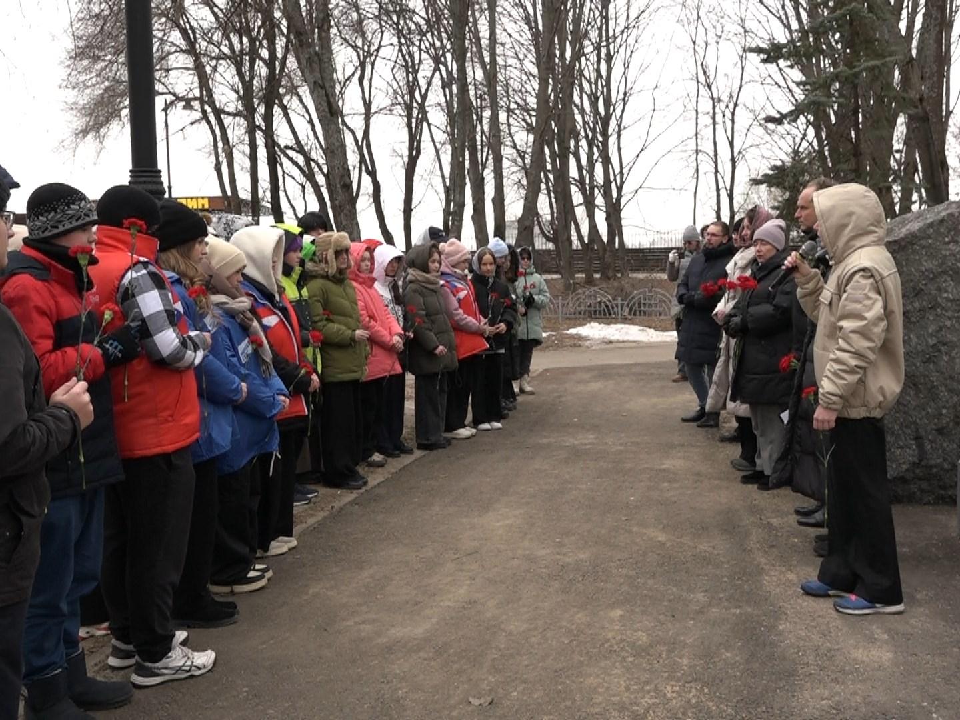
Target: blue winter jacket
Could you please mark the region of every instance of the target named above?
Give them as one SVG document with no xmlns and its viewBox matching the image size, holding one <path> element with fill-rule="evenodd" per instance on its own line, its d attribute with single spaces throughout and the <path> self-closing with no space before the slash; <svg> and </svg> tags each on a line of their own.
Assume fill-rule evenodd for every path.
<svg viewBox="0 0 960 720">
<path fill-rule="evenodd" d="M 243 403 L 234 407 L 234 415 L 240 432 L 228 451 L 218 459 L 218 474 L 222 475 L 236 472 L 258 455 L 277 451 L 279 439 L 276 417 L 282 408 L 278 395 L 289 396 L 289 392 L 271 367 L 265 372 L 259 357 L 250 341 L 248 334 L 232 316 L 214 308 L 213 323 L 216 327 L 215 332 L 220 334 L 229 348 L 230 367 L 247 385 L 247 396 Z"/>
<path fill-rule="evenodd" d="M 191 445 L 192 460 L 195 464 L 221 456 L 230 449 L 240 431 L 235 418 L 233 407 L 242 397 L 241 376 L 231 370 L 230 355 L 232 351 L 223 333 L 212 332 L 187 290 L 182 280 L 177 274 L 168 271 L 164 274 L 170 282 L 176 295 L 178 309 L 183 313 L 190 330 L 211 333 L 212 345 L 199 366 L 195 368 L 201 413 L 201 437 Z"/>
</svg>

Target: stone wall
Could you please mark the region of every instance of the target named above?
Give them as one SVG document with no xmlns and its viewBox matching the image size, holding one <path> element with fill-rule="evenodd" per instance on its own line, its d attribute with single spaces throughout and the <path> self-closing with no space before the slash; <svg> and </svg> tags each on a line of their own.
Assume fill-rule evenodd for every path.
<svg viewBox="0 0 960 720">
<path fill-rule="evenodd" d="M 902 502 L 933 503 L 955 502 L 957 489 L 957 464 L 960 457 L 960 202 L 952 202 L 895 219 L 888 226 L 888 248 L 895 258 L 902 280 L 904 310 L 906 381 L 900 400 L 886 422 L 889 470 L 894 498 Z"/>
</svg>

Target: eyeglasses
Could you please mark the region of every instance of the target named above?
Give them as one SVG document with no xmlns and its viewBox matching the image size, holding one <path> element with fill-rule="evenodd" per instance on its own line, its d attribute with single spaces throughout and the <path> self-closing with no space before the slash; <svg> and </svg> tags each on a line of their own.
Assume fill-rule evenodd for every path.
<svg viewBox="0 0 960 720">
<path fill-rule="evenodd" d="M 9 211 L 4 211 L 0 216 L 8 229 L 11 229 L 14 223 L 14 213 Z"/>
</svg>

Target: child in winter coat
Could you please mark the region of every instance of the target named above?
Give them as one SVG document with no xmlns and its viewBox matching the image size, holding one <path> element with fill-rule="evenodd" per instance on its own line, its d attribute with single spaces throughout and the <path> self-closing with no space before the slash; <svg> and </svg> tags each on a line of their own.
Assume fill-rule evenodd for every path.
<svg viewBox="0 0 960 720">
<path fill-rule="evenodd" d="M 313 328 L 322 334 L 321 355 L 323 388 L 322 423 L 324 430 L 323 452 L 324 464 L 324 482 L 333 487 L 358 490 L 367 484 L 366 478 L 356 469 L 362 458 L 362 419 L 360 403 L 360 382 L 365 373 L 370 332 L 362 327 L 356 292 L 348 276 L 351 263 L 349 237 L 344 233 L 327 232 L 320 235 L 315 242 L 317 252 L 316 261 L 305 264 Z"/>
<path fill-rule="evenodd" d="M 482 248 L 474 255 L 471 282 L 475 291 L 480 312 L 486 317 L 492 331 L 493 350 L 484 356 L 484 387 L 487 394 L 485 401 L 492 410 L 493 420 L 478 425 L 477 429 L 482 431 L 502 429 L 502 413 L 500 403 L 503 372 L 503 356 L 517 318 L 515 306 L 509 286 L 497 277 L 497 262 L 490 248 Z"/>
<path fill-rule="evenodd" d="M 402 440 L 405 408 L 405 372 L 407 353 L 405 343 L 404 348 L 398 356 L 398 369 L 385 377 L 382 403 L 381 422 L 376 440 L 378 452 L 389 458 L 393 458 L 412 453 L 413 449 Z M 399 274 L 403 261 L 403 255 L 394 245 L 381 244 L 374 251 L 374 287 L 397 324 L 402 330 L 404 323 L 403 298 L 399 283 Z"/>
<path fill-rule="evenodd" d="M 279 434 L 276 418 L 289 404 L 289 392 L 273 369 L 272 356 L 266 337 L 252 310 L 252 301 L 241 288 L 242 274 L 246 267 L 246 259 L 241 251 L 223 240 L 210 236 L 208 240 L 207 254 L 200 265 L 208 276 L 211 290 L 208 321 L 216 345 L 225 349 L 225 366 L 245 383 L 247 391 L 243 400 L 233 408 L 237 432 L 231 441 L 229 450 L 217 458 L 219 510 L 211 576 L 211 591 L 221 594 L 254 592 L 266 585 L 270 569 L 265 565 L 254 562 L 258 543 L 257 532 L 259 484 L 251 482 L 261 471 L 258 461 L 268 465 L 279 448 Z"/>
<path fill-rule="evenodd" d="M 350 248 L 352 264 L 349 275 L 357 297 L 362 327 L 370 333 L 370 356 L 367 362 L 366 373 L 360 386 L 362 418 L 362 448 L 361 457 L 369 466 L 380 467 L 386 463 L 386 458 L 376 451 L 377 440 L 383 420 L 383 398 L 386 378 L 400 372 L 399 354 L 404 350 L 404 338 L 402 328 L 388 308 L 374 286 L 376 281 L 372 273 L 374 261 L 374 251 L 367 243 L 352 243 Z"/>
<path fill-rule="evenodd" d="M 477 433 L 476 426 L 499 420 L 499 407 L 493 408 L 486 403 L 487 395 L 484 390 L 483 356 L 490 348 L 486 339 L 490 332 L 485 320 L 480 314 L 475 293 L 467 275 L 470 262 L 470 251 L 456 239 L 452 239 L 441 245 L 441 285 L 440 296 L 453 329 L 456 340 L 458 367 L 456 371 L 449 374 L 447 379 L 448 393 L 445 423 L 446 434 L 455 439 L 469 439 Z M 467 410 L 472 396 L 474 429 L 466 426 Z"/>
<path fill-rule="evenodd" d="M 407 315 L 407 325 L 413 337 L 408 345 L 410 370 L 415 376 L 415 420 L 417 447 L 424 450 L 436 450 L 445 448 L 451 443 L 443 434 L 447 397 L 447 373 L 456 370 L 457 364 L 455 337 L 440 296 L 440 277 L 441 259 L 439 247 L 435 242 L 416 246 L 407 253 L 406 262 L 408 268 L 404 293 Z"/>
<path fill-rule="evenodd" d="M 543 332 L 542 311 L 548 306 L 550 299 L 549 290 L 542 276 L 537 273 L 532 260 L 532 252 L 530 248 L 524 247 L 519 250 L 520 268 L 514 287 L 515 295 L 518 299 L 518 308 L 519 320 L 518 335 L 520 347 L 520 375 L 519 388 L 521 393 L 534 394 L 534 390 L 530 384 L 530 373 L 533 351 L 543 340 Z"/>
<path fill-rule="evenodd" d="M 319 389 L 319 379 L 314 368 L 306 360 L 300 340 L 300 330 L 296 315 L 282 289 L 281 280 L 284 243 L 284 232 L 277 228 L 249 227 L 236 232 L 229 242 L 244 254 L 247 263 L 241 286 L 252 302 L 252 312 L 258 319 L 271 350 L 274 369 L 290 393 L 290 403 L 277 419 L 280 438 L 279 459 L 262 458 L 259 469 L 261 495 L 258 510 L 258 555 L 265 557 L 281 555 L 296 547 L 297 542 L 293 537 L 293 509 L 297 464 L 309 426 L 309 394 Z"/>
<path fill-rule="evenodd" d="M 222 335 L 211 336 L 211 349 L 195 369 L 201 410 L 200 437 L 191 447 L 195 478 L 193 504 L 187 554 L 174 597 L 173 616 L 178 625 L 184 627 L 218 627 L 236 622 L 238 611 L 235 603 L 214 600 L 209 590 L 210 576 L 217 520 L 217 458 L 229 450 L 233 436 L 237 431 L 232 407 L 243 401 L 248 388 L 221 361 L 225 354 Z M 163 269 L 176 297 L 175 307 L 185 318 L 189 330 L 211 333 L 204 319 L 210 309 L 205 277 L 199 266 L 206 254 L 207 226 L 199 214 L 174 200 L 166 199 L 160 202 L 161 223 L 156 232 L 159 243 L 158 265 Z"/>
<path fill-rule="evenodd" d="M 135 331 L 119 319 L 102 333 L 104 323 L 96 313 L 85 311 L 84 296 L 93 290 L 86 268 L 98 262 L 93 253 L 93 228 L 97 220 L 93 205 L 79 190 L 59 183 L 38 187 L 27 201 L 29 232 L 21 251 L 11 253 L 0 283 L 2 302 L 23 329 L 30 360 L 36 352 L 39 376 L 34 384 L 22 384 L 23 378 L 17 378 L 21 398 L 25 387 L 36 387 L 41 403 L 44 395 L 79 377 L 89 384 L 93 421 L 70 449 L 49 458 L 45 475 L 27 497 L 18 495 L 12 507 L 6 505 L 7 493 L 0 493 L 0 543 L 18 551 L 0 560 L 0 598 L 16 590 L 23 561 L 34 544 L 31 519 L 42 518 L 42 531 L 39 535 L 39 563 L 26 609 L 25 632 L 16 633 L 10 622 L 3 625 L 4 633 L 14 634 L 19 659 L 21 640 L 24 663 L 21 676 L 27 692 L 26 717 L 44 717 L 49 707 L 78 717 L 81 709 L 98 710 L 127 704 L 134 693 L 128 682 L 106 682 L 87 677 L 84 653 L 79 640 L 80 598 L 97 588 L 102 554 L 105 491 L 125 479 L 115 437 L 109 369 L 127 363 L 141 354 Z M 18 486 L 18 473 L 8 465 L 37 450 L 21 447 L 16 459 L 3 454 L 3 485 Z M 23 350 L 5 332 L 3 349 L 5 366 Z M 18 395 L 4 385 L 4 415 L 23 412 L 10 400 Z M 48 482 L 50 503 L 46 508 L 34 507 L 33 499 L 46 495 Z M 16 701 L 11 715 L 6 712 L 6 698 L 0 698 L 0 717 L 17 717 Z M 56 413 L 73 434 L 75 420 L 65 417 L 61 407 Z M 42 446 L 40 431 L 29 434 L 31 445 Z M 21 672 L 18 668 L 16 694 L 19 699 Z"/>
</svg>

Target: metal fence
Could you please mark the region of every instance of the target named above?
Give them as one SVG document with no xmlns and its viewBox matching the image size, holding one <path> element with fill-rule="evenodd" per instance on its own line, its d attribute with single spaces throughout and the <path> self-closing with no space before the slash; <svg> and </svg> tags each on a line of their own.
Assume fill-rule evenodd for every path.
<svg viewBox="0 0 960 720">
<path fill-rule="evenodd" d="M 671 314 L 672 296 L 661 289 L 652 288 L 637 290 L 626 298 L 614 297 L 602 290 L 595 288 L 586 288 L 577 291 L 568 296 L 552 297 L 549 306 L 543 310 L 544 315 L 562 320 L 566 318 L 611 319 L 669 318 Z"/>
</svg>

